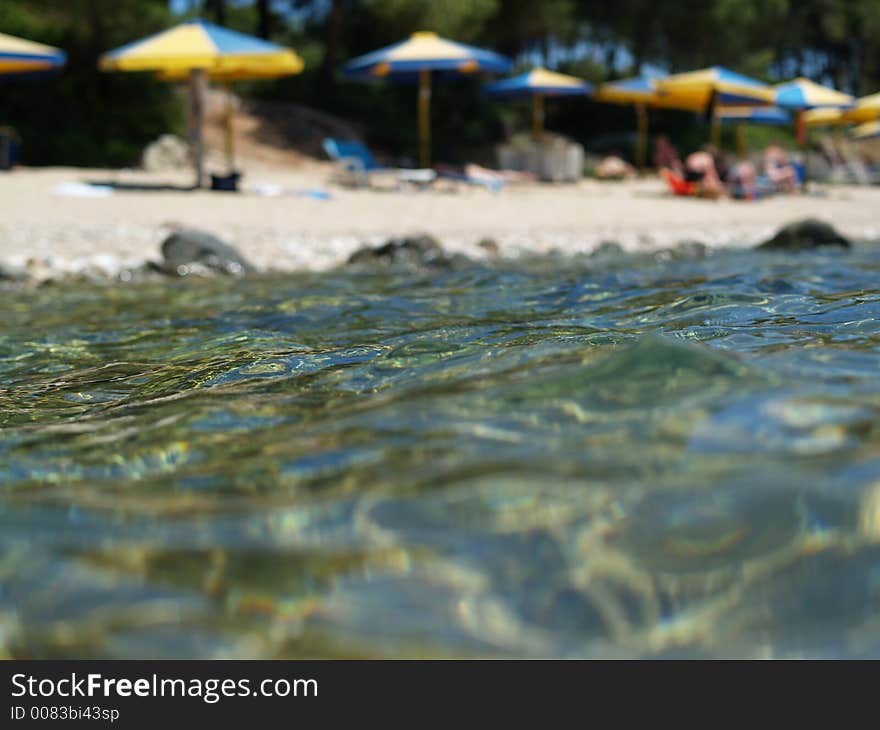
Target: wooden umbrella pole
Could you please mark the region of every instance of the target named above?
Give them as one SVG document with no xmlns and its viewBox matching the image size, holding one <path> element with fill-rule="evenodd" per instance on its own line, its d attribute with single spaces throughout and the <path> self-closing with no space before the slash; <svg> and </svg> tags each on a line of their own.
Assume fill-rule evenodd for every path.
<svg viewBox="0 0 880 730">
<path fill-rule="evenodd" d="M 739 123 L 736 127 L 737 155 L 740 160 L 745 160 L 745 146 L 744 125 Z"/>
<path fill-rule="evenodd" d="M 809 127 L 805 127 L 805 139 L 804 162 L 804 170 L 803 189 L 806 190 L 809 179 L 810 146 L 809 143 Z"/>
<path fill-rule="evenodd" d="M 543 136 L 544 124 L 544 98 L 542 94 L 535 94 L 533 97 L 533 138 L 535 142 L 540 142 Z"/>
<path fill-rule="evenodd" d="M 418 104 L 419 126 L 420 154 L 420 167 L 426 168 L 430 167 L 430 113 L 431 91 L 431 71 L 423 68 L 419 73 L 419 93 Z"/>
<path fill-rule="evenodd" d="M 795 117 L 796 135 L 798 143 L 801 148 L 804 158 L 804 176 L 803 185 L 805 189 L 808 181 L 809 145 L 809 130 L 806 124 L 805 110 L 798 110 Z"/>
<path fill-rule="evenodd" d="M 205 71 L 201 69 L 191 69 L 189 78 L 190 112 L 190 129 L 189 133 L 195 174 L 195 188 L 201 188 L 203 184 L 204 166 L 204 152 L 203 129 Z"/>
<path fill-rule="evenodd" d="M 644 104 L 636 104 L 635 108 L 637 117 L 637 147 L 636 154 L 637 160 L 637 165 L 640 171 L 644 172 L 647 162 L 647 148 L 648 122 L 647 109 Z"/>
<path fill-rule="evenodd" d="M 719 151 L 721 147 L 721 132 L 720 121 L 718 113 L 718 105 L 713 96 L 710 112 L 711 116 L 711 144 Z"/>
<path fill-rule="evenodd" d="M 226 81 L 226 91 L 225 137 L 225 143 L 228 171 L 231 176 L 235 171 L 235 146 L 234 123 L 234 99 L 231 81 Z"/>
</svg>

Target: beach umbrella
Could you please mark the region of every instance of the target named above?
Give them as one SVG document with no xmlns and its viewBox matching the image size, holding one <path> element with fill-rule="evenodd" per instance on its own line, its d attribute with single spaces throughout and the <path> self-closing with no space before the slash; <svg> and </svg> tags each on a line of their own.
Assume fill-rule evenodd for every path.
<svg viewBox="0 0 880 730">
<path fill-rule="evenodd" d="M 869 96 L 859 98 L 851 109 L 845 111 L 845 117 L 846 121 L 858 123 L 875 120 L 880 118 L 880 93 L 876 93 Z"/>
<path fill-rule="evenodd" d="M 544 97 L 573 96 L 586 96 L 592 93 L 593 89 L 592 85 L 578 78 L 537 67 L 528 72 L 487 85 L 484 90 L 490 97 L 502 99 L 531 98 L 533 109 L 533 136 L 536 141 L 541 139 L 544 126 Z"/>
<path fill-rule="evenodd" d="M 778 107 L 719 107 L 717 115 L 721 124 L 736 124 L 737 148 L 738 157 L 743 158 L 745 154 L 744 126 L 748 124 L 764 126 L 785 126 L 791 123 L 791 115 L 786 111 Z"/>
<path fill-rule="evenodd" d="M 718 112 L 719 122 L 726 123 L 751 124 L 769 126 L 783 126 L 791 122 L 791 117 L 789 113 L 778 107 L 719 107 Z"/>
<path fill-rule="evenodd" d="M 101 57 L 99 64 L 102 71 L 157 72 L 160 78 L 172 81 L 188 79 L 190 86 L 191 108 L 191 136 L 194 146 L 194 161 L 197 187 L 202 186 L 204 153 L 202 137 L 203 99 L 205 81 L 209 79 L 230 82 L 243 79 L 268 78 L 299 73 L 303 67 L 303 61 L 290 49 L 200 20 L 192 20 L 111 51 Z M 227 155 L 232 156 L 231 114 L 227 111 Z"/>
<path fill-rule="evenodd" d="M 805 111 L 803 117 L 804 124 L 809 128 L 815 127 L 838 126 L 846 125 L 851 123 L 846 117 L 847 110 L 836 108 L 819 108 L 811 110 Z"/>
<path fill-rule="evenodd" d="M 783 108 L 791 110 L 795 113 L 795 121 L 796 137 L 800 146 L 806 150 L 805 154 L 809 156 L 808 141 L 808 126 L 805 120 L 805 115 L 809 110 L 824 109 L 845 109 L 851 107 L 854 103 L 854 97 L 827 86 L 823 86 L 803 77 L 800 77 L 774 87 L 776 104 Z"/>
<path fill-rule="evenodd" d="M 24 79 L 56 72 L 66 64 L 66 54 L 62 50 L 46 45 L 0 33 L 0 82 Z M 14 131 L 3 127 L 0 131 L 0 169 L 9 169 L 13 163 Z"/>
<path fill-rule="evenodd" d="M 861 124 L 852 130 L 852 137 L 859 140 L 880 137 L 880 121 L 875 120 L 875 121 L 866 122 Z"/>
<path fill-rule="evenodd" d="M 658 83 L 663 77 L 652 78 L 634 77 L 613 82 L 604 83 L 599 86 L 594 95 L 595 100 L 607 103 L 629 105 L 642 105 L 646 107 L 665 108 L 696 112 L 704 110 L 699 100 L 695 101 L 691 95 L 680 95 L 676 93 L 661 93 L 658 88 Z"/>
<path fill-rule="evenodd" d="M 0 33 L 0 80 L 6 80 L 23 76 L 53 72 L 64 66 L 66 62 L 66 53 L 59 49 L 12 36 Z"/>
<path fill-rule="evenodd" d="M 799 144 L 803 147 L 807 145 L 807 125 L 805 121 L 805 112 L 815 109 L 841 109 L 851 107 L 854 103 L 854 97 L 829 87 L 823 86 L 805 78 L 801 77 L 774 87 L 776 105 L 795 112 L 796 133 Z"/>
<path fill-rule="evenodd" d="M 449 76 L 467 75 L 482 72 L 505 73 L 511 69 L 511 63 L 507 58 L 491 51 L 462 44 L 443 38 L 432 32 L 421 31 L 413 34 L 407 39 L 352 60 L 343 66 L 343 74 L 346 78 L 355 80 L 392 79 L 404 82 L 417 81 L 419 86 L 418 105 L 420 149 L 420 163 L 422 167 L 430 166 L 430 106 L 432 75 Z"/>
<path fill-rule="evenodd" d="M 822 108 L 842 108 L 852 106 L 855 101 L 853 96 L 819 84 L 802 77 L 774 86 L 775 102 L 777 106 L 794 111 Z"/>
<path fill-rule="evenodd" d="M 772 88 L 761 82 L 719 66 L 709 68 L 672 75 L 657 80 L 656 86 L 661 95 L 666 94 L 673 95 L 706 112 L 711 117 L 712 129 L 712 142 L 717 147 L 720 143 L 720 123 L 716 110 L 722 106 L 765 106 L 774 104 L 774 94 Z"/>
<path fill-rule="evenodd" d="M 657 79 L 636 77 L 601 84 L 594 94 L 595 100 L 606 103 L 625 105 L 632 105 L 636 111 L 638 136 L 636 156 L 639 168 L 644 169 L 646 163 L 648 140 L 648 108 L 665 108 L 697 112 L 703 109 L 690 95 L 681 95 L 674 93 L 661 94 L 657 87 Z"/>
</svg>

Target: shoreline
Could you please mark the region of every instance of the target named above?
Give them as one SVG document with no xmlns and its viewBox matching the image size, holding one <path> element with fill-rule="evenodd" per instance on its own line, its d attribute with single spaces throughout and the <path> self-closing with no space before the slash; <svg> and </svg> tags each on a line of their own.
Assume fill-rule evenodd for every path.
<svg viewBox="0 0 880 730">
<path fill-rule="evenodd" d="M 658 252 L 685 242 L 700 242 L 708 248 L 752 248 L 792 221 L 813 217 L 829 223 L 853 240 L 880 240 L 880 187 L 818 187 L 819 194 L 773 198 L 752 202 L 681 199 L 668 196 L 661 180 L 652 178 L 626 182 L 583 181 L 576 185 L 512 185 L 497 194 L 467 185 L 455 192 L 346 190 L 326 184 L 333 167 L 321 162 L 291 170 L 250 168 L 241 194 L 160 189 L 168 185 L 187 185 L 188 173 L 154 173 L 63 168 L 21 169 L 0 176 L 0 197 L 5 203 L 0 226 L 0 264 L 14 270 L 32 269 L 49 278 L 90 273 L 111 277 L 161 259 L 160 245 L 175 225 L 203 230 L 235 246 L 260 272 L 326 271 L 345 263 L 353 252 L 366 245 L 379 245 L 391 237 L 425 234 L 435 237 L 449 254 L 463 254 L 475 260 L 487 259 L 491 253 L 479 245 L 485 238 L 495 241 L 501 259 L 546 253 L 589 254 L 606 242 L 615 242 L 626 252 Z M 61 184 L 110 183 L 119 187 L 105 197 L 70 197 L 56 194 Z M 248 191 L 255 189 L 285 189 L 284 195 L 267 196 Z M 311 196 L 317 192 L 329 194 L 329 200 Z"/>
</svg>

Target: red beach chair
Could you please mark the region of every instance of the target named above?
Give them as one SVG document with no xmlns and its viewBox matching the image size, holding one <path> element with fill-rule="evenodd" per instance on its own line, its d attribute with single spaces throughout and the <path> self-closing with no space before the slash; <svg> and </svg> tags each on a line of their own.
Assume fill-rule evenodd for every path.
<svg viewBox="0 0 880 730">
<path fill-rule="evenodd" d="M 688 182 L 673 171 L 667 168 L 661 168 L 660 173 L 661 176 L 667 184 L 673 194 L 679 196 L 694 196 L 698 193 L 696 183 Z"/>
</svg>

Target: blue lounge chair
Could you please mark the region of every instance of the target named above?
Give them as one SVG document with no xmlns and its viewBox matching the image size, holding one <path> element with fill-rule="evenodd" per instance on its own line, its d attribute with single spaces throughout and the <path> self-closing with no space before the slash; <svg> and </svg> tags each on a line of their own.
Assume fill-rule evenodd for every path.
<svg viewBox="0 0 880 730">
<path fill-rule="evenodd" d="M 395 175 L 399 186 L 406 183 L 421 186 L 429 184 L 436 178 L 436 173 L 429 169 L 405 169 L 385 167 L 377 163 L 369 149 L 362 142 L 326 138 L 323 142 L 323 147 L 328 157 L 336 163 L 335 179 L 338 183 L 353 185 L 357 187 L 369 187 L 371 173 L 389 173 Z"/>
</svg>

